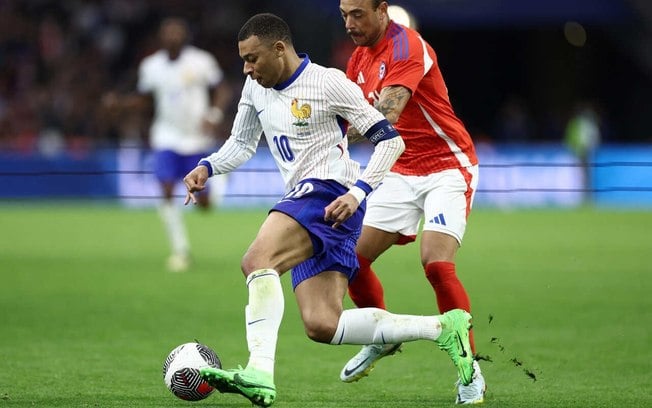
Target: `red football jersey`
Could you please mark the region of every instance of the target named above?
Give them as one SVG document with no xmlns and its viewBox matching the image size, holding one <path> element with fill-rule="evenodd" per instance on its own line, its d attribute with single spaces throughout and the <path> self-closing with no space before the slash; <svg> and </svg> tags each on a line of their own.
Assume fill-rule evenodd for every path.
<svg viewBox="0 0 652 408">
<path fill-rule="evenodd" d="M 447 89 L 438 65 L 436 55 L 432 47 L 422 39 L 416 31 L 390 21 L 385 37 L 373 47 L 357 47 L 349 60 L 347 67 L 347 76 L 361 87 L 365 96 L 372 105 L 377 100 L 381 89 L 388 86 L 399 85 L 410 89 L 412 95 L 395 126 L 405 141 L 406 149 L 391 170 L 406 175 L 425 175 L 453 168 L 467 167 L 478 163 L 472 140 L 464 125 L 454 112 L 449 99 Z"/>
</svg>

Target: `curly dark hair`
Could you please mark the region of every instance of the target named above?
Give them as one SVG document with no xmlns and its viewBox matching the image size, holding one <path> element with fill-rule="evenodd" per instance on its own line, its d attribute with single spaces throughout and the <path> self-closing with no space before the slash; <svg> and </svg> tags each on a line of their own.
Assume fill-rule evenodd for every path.
<svg viewBox="0 0 652 408">
<path fill-rule="evenodd" d="M 243 41 L 252 36 L 256 36 L 265 41 L 275 42 L 276 41 L 282 41 L 292 46 L 292 38 L 290 29 L 287 23 L 281 18 L 271 13 L 261 13 L 253 16 L 243 25 L 238 34 L 238 41 Z"/>
</svg>

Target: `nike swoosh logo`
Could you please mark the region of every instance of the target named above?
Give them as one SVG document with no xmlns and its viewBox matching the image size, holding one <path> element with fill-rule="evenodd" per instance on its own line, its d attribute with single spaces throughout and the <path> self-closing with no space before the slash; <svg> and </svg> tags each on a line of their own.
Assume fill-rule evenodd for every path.
<svg viewBox="0 0 652 408">
<path fill-rule="evenodd" d="M 356 370 L 364 364 L 365 364 L 368 359 L 369 358 L 367 358 L 353 368 L 349 370 L 350 369 L 345 369 L 344 374 L 347 376 L 354 372 Z"/>
<path fill-rule="evenodd" d="M 259 322 L 266 320 L 265 318 L 263 318 L 249 322 L 247 322 L 247 325 L 252 325 Z"/>
<path fill-rule="evenodd" d="M 456 334 L 457 339 L 459 344 L 459 346 L 462 351 L 463 352 L 459 354 L 461 358 L 466 358 L 468 354 L 463 345 L 461 338 L 459 334 Z"/>
<path fill-rule="evenodd" d="M 259 115 L 266 109 L 261 109 L 263 110 L 257 111 L 257 115 Z"/>
</svg>

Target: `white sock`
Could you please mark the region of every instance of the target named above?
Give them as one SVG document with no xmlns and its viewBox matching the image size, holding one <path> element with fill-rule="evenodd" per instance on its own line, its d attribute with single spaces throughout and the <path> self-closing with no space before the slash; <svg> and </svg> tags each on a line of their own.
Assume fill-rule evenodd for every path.
<svg viewBox="0 0 652 408">
<path fill-rule="evenodd" d="M 172 250 L 173 254 L 178 254 L 187 255 L 189 251 L 189 243 L 186 230 L 183 221 L 182 214 L 178 207 L 173 202 L 165 202 L 161 204 L 159 212 L 161 218 L 164 224 Z"/>
<path fill-rule="evenodd" d="M 341 314 L 336 332 L 330 344 L 392 344 L 422 339 L 435 340 L 440 336 L 442 329 L 438 316 L 421 316 L 393 314 L 382 309 L 376 308 L 347 309 Z"/>
<path fill-rule="evenodd" d="M 254 272 L 248 276 L 247 283 L 249 294 L 249 302 L 245 309 L 246 321 L 246 335 L 250 357 L 247 365 L 273 374 L 278 333 L 284 311 L 284 297 L 280 280 L 278 273 L 272 269 L 262 269 Z"/>
</svg>

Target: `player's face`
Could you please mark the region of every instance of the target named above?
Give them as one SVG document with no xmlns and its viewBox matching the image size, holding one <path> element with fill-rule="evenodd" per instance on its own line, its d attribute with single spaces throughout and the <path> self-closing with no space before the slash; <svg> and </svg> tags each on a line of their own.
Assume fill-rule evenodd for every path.
<svg viewBox="0 0 652 408">
<path fill-rule="evenodd" d="M 357 46 L 372 46 L 376 44 L 384 33 L 386 25 L 389 20 L 387 12 L 387 3 L 382 1 L 378 8 L 373 7 L 373 0 L 340 0 L 340 10 L 345 26 L 347 32 Z"/>
<path fill-rule="evenodd" d="M 283 47 L 281 41 L 271 44 L 263 42 L 256 36 L 252 36 L 238 43 L 239 53 L 244 62 L 243 73 L 255 80 L 262 86 L 266 88 L 270 88 L 281 82 L 284 65 L 282 57 L 283 53 Z"/>
<path fill-rule="evenodd" d="M 171 52 L 176 52 L 181 49 L 187 39 L 188 35 L 185 25 L 174 20 L 170 20 L 162 25 L 160 32 L 161 45 L 165 49 Z"/>
</svg>

